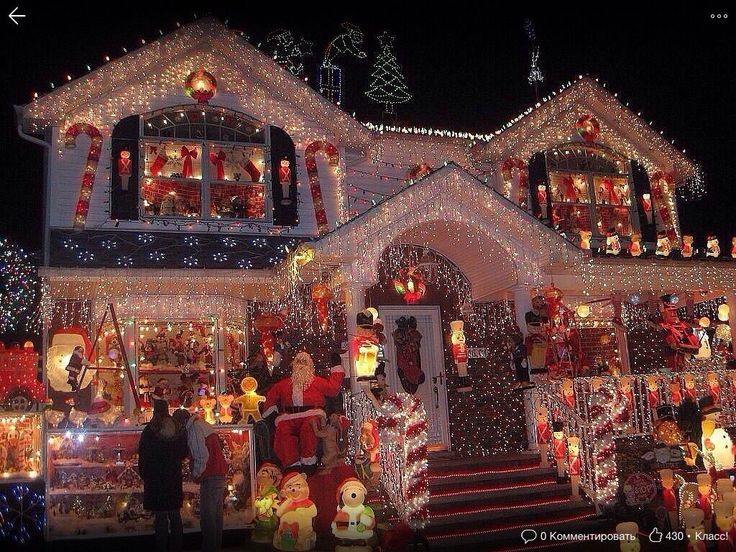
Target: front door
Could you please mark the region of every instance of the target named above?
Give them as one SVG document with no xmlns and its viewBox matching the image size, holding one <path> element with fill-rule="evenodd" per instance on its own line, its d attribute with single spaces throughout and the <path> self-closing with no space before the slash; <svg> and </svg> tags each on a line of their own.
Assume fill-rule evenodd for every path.
<svg viewBox="0 0 736 552">
<path fill-rule="evenodd" d="M 408 318 L 413 316 L 417 322 L 416 329 L 421 335 L 419 354 L 421 361 L 421 369 L 425 375 L 424 383 L 419 384 L 414 395 L 422 401 L 428 416 L 428 448 L 436 450 L 449 450 L 450 446 L 446 389 L 446 375 L 444 361 L 444 352 L 440 310 L 439 306 L 378 306 L 379 315 L 384 324 L 386 337 L 385 354 L 387 360 L 386 374 L 390 392 L 405 392 L 398 374 L 397 349 L 393 334 L 397 327 L 397 321 L 402 317 Z"/>
</svg>

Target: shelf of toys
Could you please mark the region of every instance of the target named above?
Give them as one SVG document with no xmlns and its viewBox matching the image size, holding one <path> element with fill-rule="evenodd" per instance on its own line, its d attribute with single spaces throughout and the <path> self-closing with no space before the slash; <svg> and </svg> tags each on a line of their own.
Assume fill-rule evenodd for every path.
<svg viewBox="0 0 736 552">
<path fill-rule="evenodd" d="M 143 486 L 137 470 L 137 448 L 143 426 L 151 417 L 151 394 L 166 396 L 171 410 L 184 408 L 197 413 L 217 428 L 229 466 L 224 504 L 224 529 L 248 528 L 254 519 L 255 456 L 252 426 L 239 423 L 239 413 L 230 407 L 240 383 L 230 382 L 229 375 L 241 369 L 245 361 L 245 325 L 243 321 L 228 321 L 214 317 L 199 319 L 122 319 L 117 330 L 111 316 L 100 328 L 97 341 L 80 327 L 62 327 L 50 332 L 45 368 L 48 396 L 43 436 L 45 464 L 38 459 L 46 484 L 47 539 L 57 539 L 133 535 L 153 532 L 153 515 L 142 508 Z M 198 485 L 190 478 L 188 463 L 184 462 L 184 506 L 181 513 L 186 531 L 199 531 Z M 80 372 L 69 368 L 70 364 L 82 365 Z M 74 360 L 75 348 L 84 355 Z M 127 355 L 130 376 L 124 367 Z"/>
</svg>

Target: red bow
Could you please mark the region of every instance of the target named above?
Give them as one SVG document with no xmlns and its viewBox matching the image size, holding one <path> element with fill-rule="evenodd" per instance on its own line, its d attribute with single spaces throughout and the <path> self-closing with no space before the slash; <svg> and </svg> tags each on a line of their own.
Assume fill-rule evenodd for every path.
<svg viewBox="0 0 736 552">
<path fill-rule="evenodd" d="M 209 157 L 210 163 L 216 166 L 216 180 L 224 180 L 224 171 L 223 162 L 227 156 L 224 151 L 220 150 L 217 154 L 213 153 L 209 153 Z"/>
<path fill-rule="evenodd" d="M 198 152 L 196 148 L 193 148 L 189 151 L 186 146 L 182 146 L 181 151 L 181 156 L 184 161 L 182 174 L 184 178 L 190 178 L 192 175 L 192 159 L 196 159 L 198 155 Z"/>
</svg>

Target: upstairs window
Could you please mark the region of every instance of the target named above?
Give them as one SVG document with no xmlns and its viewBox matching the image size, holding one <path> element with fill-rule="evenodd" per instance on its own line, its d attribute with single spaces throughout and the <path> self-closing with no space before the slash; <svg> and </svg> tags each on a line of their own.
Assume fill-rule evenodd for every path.
<svg viewBox="0 0 736 552">
<path fill-rule="evenodd" d="M 242 219 L 258 221 L 270 221 L 271 195 L 266 176 L 266 167 L 269 160 L 268 128 L 259 122 L 232 111 L 217 107 L 188 105 L 172 108 L 152 113 L 142 118 L 140 194 L 140 210 L 143 217 L 210 219 Z"/>
<path fill-rule="evenodd" d="M 633 215 L 631 169 L 628 159 L 602 146 L 576 143 L 561 145 L 545 152 L 550 194 L 552 224 L 565 233 L 573 235 L 587 229 L 600 237 L 615 230 L 619 235 L 630 236 L 636 229 Z"/>
</svg>

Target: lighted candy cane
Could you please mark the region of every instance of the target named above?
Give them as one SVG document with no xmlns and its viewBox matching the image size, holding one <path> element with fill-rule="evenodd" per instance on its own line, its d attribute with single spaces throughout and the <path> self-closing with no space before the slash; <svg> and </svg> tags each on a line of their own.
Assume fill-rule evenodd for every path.
<svg viewBox="0 0 736 552">
<path fill-rule="evenodd" d="M 80 192 L 76 207 L 74 218 L 74 228 L 78 230 L 84 229 L 89 209 L 89 204 L 95 179 L 95 175 L 100 157 L 103 140 L 101 132 L 95 127 L 88 123 L 75 123 L 66 130 L 65 137 L 65 146 L 68 150 L 76 148 L 76 139 L 79 134 L 86 134 L 91 139 L 84 171 L 81 180 Z"/>
<path fill-rule="evenodd" d="M 328 162 L 330 166 L 337 168 L 339 165 L 339 154 L 337 148 L 329 142 L 318 140 L 308 145 L 305 151 L 305 161 L 315 213 L 318 229 L 320 235 L 328 231 L 329 227 L 323 199 L 319 177 L 317 168 L 316 157 L 317 152 L 322 151 L 328 156 Z"/>
<path fill-rule="evenodd" d="M 509 200 L 510 198 L 513 174 L 512 173 L 513 169 L 518 169 L 519 181 L 517 199 L 516 203 L 523 209 L 527 209 L 528 205 L 528 170 L 525 162 L 520 159 L 511 157 L 502 162 L 501 167 L 501 172 L 504 183 L 508 192 L 504 194 Z"/>
<path fill-rule="evenodd" d="M 650 185 L 655 207 L 658 211 L 666 231 L 667 235 L 674 247 L 678 247 L 679 242 L 675 227 L 675 224 L 665 196 L 665 188 L 670 194 L 672 193 L 674 180 L 671 174 L 660 171 L 656 171 L 650 177 Z"/>
</svg>

